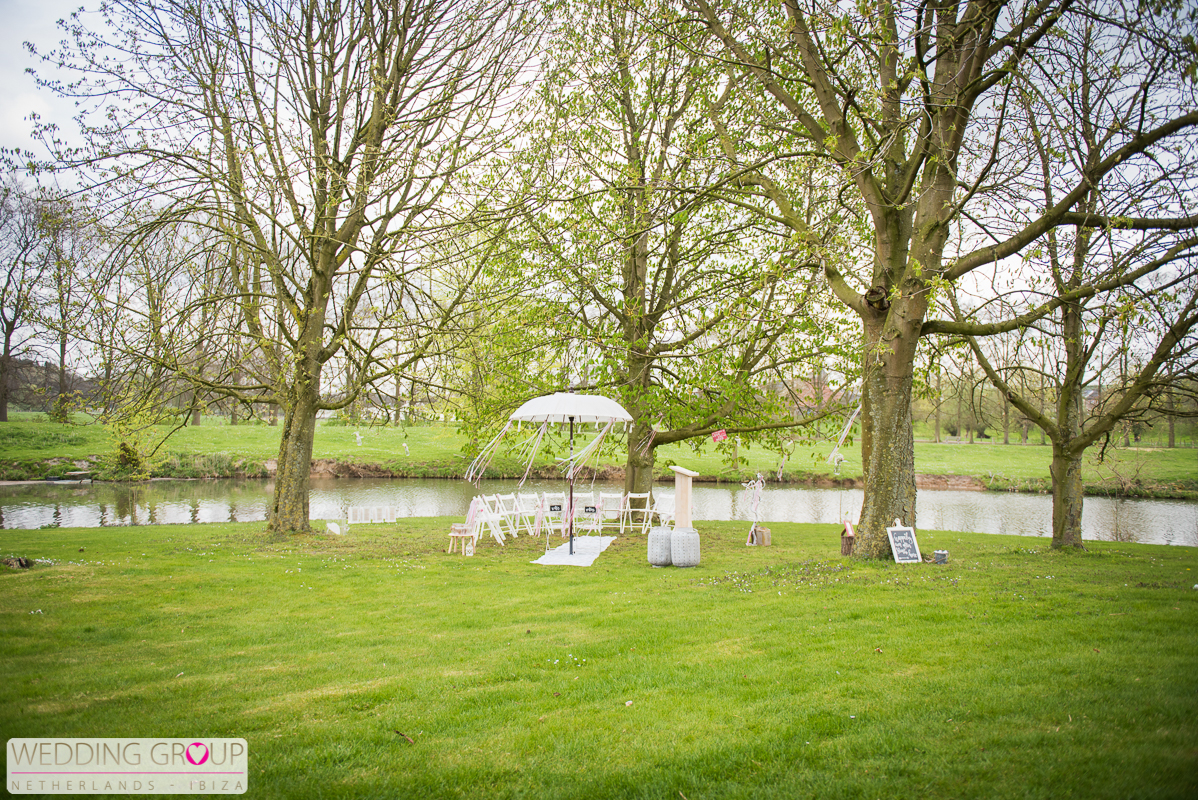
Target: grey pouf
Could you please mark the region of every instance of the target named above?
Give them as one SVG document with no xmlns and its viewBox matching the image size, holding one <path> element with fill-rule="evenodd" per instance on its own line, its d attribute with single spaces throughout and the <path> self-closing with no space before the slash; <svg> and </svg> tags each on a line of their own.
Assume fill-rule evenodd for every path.
<svg viewBox="0 0 1198 800">
<path fill-rule="evenodd" d="M 674 566 L 681 567 L 690 567 L 697 566 L 700 562 L 700 542 L 699 535 L 694 528 L 678 528 L 673 531 L 670 541 L 670 557 Z"/>
<path fill-rule="evenodd" d="M 648 561 L 652 566 L 671 566 L 671 530 L 666 527 L 655 527 L 650 529 L 648 536 Z"/>
</svg>

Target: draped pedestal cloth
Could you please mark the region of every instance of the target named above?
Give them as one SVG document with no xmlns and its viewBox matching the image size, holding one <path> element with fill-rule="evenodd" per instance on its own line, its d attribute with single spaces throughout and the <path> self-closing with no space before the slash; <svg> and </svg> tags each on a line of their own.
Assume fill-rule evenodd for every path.
<svg viewBox="0 0 1198 800">
<path fill-rule="evenodd" d="M 617 537 L 592 536 L 581 536 L 573 538 L 573 555 L 569 551 L 569 543 L 564 544 L 546 553 L 531 563 L 546 565 L 559 565 L 590 566 L 598 557 Z"/>
</svg>

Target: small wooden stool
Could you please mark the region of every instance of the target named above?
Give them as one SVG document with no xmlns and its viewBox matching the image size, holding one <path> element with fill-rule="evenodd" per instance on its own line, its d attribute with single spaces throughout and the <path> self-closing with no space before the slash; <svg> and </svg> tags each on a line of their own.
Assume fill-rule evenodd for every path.
<svg viewBox="0 0 1198 800">
<path fill-rule="evenodd" d="M 450 542 L 447 553 L 453 553 L 457 547 L 459 539 L 461 543 L 461 551 L 463 555 L 473 555 L 475 541 L 473 535 L 469 532 L 468 527 L 465 523 L 455 523 L 451 525 L 451 530 L 449 534 Z M 471 545 L 469 554 L 467 553 L 466 544 L 468 539 Z"/>
</svg>

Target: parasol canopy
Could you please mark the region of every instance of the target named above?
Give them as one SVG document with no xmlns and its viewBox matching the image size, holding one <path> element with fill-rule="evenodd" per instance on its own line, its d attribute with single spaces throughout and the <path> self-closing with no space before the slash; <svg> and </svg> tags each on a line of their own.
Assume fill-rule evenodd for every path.
<svg viewBox="0 0 1198 800">
<path fill-rule="evenodd" d="M 582 423 L 599 423 L 631 421 L 632 417 L 619 403 L 604 396 L 575 394 L 564 392 L 560 392 L 550 395 L 534 398 L 526 402 L 510 415 L 510 420 L 517 421 L 563 423 L 573 422 Z"/>
<path fill-rule="evenodd" d="M 616 424 L 632 421 L 632 417 L 619 403 L 604 396 L 559 392 L 528 400 L 510 415 L 509 421 L 494 439 L 486 445 L 467 469 L 466 479 L 474 483 L 478 483 L 505 433 L 515 425 L 525 421 L 535 424 L 540 429 L 524 450 L 528 464 L 521 485 L 527 479 L 537 452 L 550 424 L 570 424 L 571 453 L 568 459 L 560 459 L 571 482 L 581 466 L 597 452 L 603 440 Z M 595 423 L 603 426 L 598 435 L 581 451 L 576 453 L 573 449 L 573 436 L 575 423 Z"/>
</svg>

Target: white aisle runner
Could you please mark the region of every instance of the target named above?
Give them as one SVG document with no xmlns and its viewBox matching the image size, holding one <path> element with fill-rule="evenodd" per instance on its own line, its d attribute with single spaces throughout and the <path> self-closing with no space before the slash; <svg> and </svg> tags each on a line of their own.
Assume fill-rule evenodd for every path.
<svg viewBox="0 0 1198 800">
<path fill-rule="evenodd" d="M 530 563 L 546 565 L 563 565 L 590 566 L 616 537 L 590 536 L 579 536 L 574 538 L 574 552 L 572 556 L 569 551 L 570 547 L 569 541 Z"/>
</svg>

